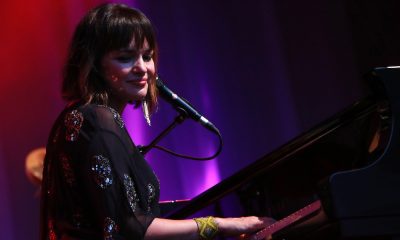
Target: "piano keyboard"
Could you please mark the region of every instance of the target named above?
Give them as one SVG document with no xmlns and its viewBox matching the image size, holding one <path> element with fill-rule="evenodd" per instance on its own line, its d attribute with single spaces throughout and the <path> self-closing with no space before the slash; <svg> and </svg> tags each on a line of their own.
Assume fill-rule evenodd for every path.
<svg viewBox="0 0 400 240">
<path fill-rule="evenodd" d="M 272 234 L 276 233 L 281 230 L 301 220 L 314 213 L 321 208 L 321 202 L 318 200 L 297 211 L 282 219 L 274 223 L 252 235 L 243 238 L 243 239 L 248 240 L 257 240 L 272 239 Z"/>
</svg>

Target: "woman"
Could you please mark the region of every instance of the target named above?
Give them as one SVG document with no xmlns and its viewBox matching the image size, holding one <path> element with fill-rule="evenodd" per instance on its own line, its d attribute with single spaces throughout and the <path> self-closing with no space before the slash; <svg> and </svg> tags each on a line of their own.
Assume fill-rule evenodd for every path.
<svg viewBox="0 0 400 240">
<path fill-rule="evenodd" d="M 154 173 L 129 137 L 120 114 L 128 104 L 141 105 L 146 119 L 150 121 L 149 116 L 155 109 L 157 102 L 157 91 L 155 85 L 157 54 L 157 46 L 152 25 L 148 19 L 139 11 L 120 4 L 104 4 L 89 11 L 79 24 L 74 34 L 64 72 L 62 91 L 64 99 L 68 101 L 66 109 L 61 113 L 53 127 L 49 139 L 43 175 L 41 214 L 41 239 L 211 239 L 217 234 L 233 236 L 255 231 L 265 227 L 270 219 L 253 217 L 233 218 L 216 218 L 212 217 L 181 220 L 171 220 L 159 218 L 159 183 Z"/>
</svg>

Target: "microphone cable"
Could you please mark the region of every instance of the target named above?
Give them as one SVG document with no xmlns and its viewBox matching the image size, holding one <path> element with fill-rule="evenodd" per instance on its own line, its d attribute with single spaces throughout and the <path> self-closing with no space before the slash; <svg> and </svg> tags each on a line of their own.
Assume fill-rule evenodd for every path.
<svg viewBox="0 0 400 240">
<path fill-rule="evenodd" d="M 215 132 L 218 136 L 219 140 L 219 145 L 217 150 L 212 156 L 206 157 L 196 157 L 183 154 L 177 153 L 165 147 L 157 145 L 155 145 L 152 147 L 161 150 L 170 154 L 177 157 L 193 160 L 200 161 L 205 161 L 210 160 L 218 156 L 222 150 L 223 144 L 223 142 L 221 134 L 220 135 L 219 131 L 215 131 Z"/>
</svg>

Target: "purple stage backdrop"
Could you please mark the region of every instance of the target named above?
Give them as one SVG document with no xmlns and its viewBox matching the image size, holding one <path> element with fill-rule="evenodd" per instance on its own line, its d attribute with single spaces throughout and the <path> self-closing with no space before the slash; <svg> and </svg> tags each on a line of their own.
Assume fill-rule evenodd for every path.
<svg viewBox="0 0 400 240">
<path fill-rule="evenodd" d="M 179 159 L 154 149 L 146 156 L 161 181 L 161 200 L 182 199 L 192 198 L 308 129 L 364 96 L 367 90 L 360 76 L 372 67 L 399 64 L 399 27 L 393 23 L 399 22 L 397 11 L 399 3 L 372 1 L 276 1 L 272 0 L 228 1 L 126 0 L 121 2 L 140 9 L 152 20 L 156 27 L 160 48 L 159 74 L 170 88 L 189 101 L 220 129 L 224 142 L 223 151 L 215 160 L 201 162 Z M 52 123 L 65 104 L 60 97 L 61 70 L 70 37 L 77 22 L 87 10 L 104 1 L 98 0 L 60 0 L 16 1 L 6 0 L 0 9 L 0 21 L 2 32 L 0 39 L 1 52 L 0 99 L 2 109 L 0 131 L 0 227 L 1 239 L 38 239 L 39 199 L 37 195 L 38 187 L 31 183 L 25 175 L 25 158 L 31 150 L 45 146 Z M 218 147 L 218 138 L 200 125 L 189 119 L 177 127 L 159 143 L 164 146 L 181 153 L 197 156 L 211 156 Z M 167 103 L 160 100 L 159 110 L 152 119 L 152 127 L 146 126 L 140 110 L 127 109 L 123 116 L 135 144 L 147 144 L 172 122 L 177 114 Z"/>
</svg>

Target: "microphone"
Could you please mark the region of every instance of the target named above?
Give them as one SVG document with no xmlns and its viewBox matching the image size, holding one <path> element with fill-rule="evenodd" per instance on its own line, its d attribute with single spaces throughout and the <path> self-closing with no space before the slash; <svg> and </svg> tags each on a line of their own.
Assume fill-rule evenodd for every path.
<svg viewBox="0 0 400 240">
<path fill-rule="evenodd" d="M 156 85 L 160 94 L 161 97 L 172 105 L 176 110 L 181 112 L 183 111 L 187 116 L 200 123 L 208 129 L 218 134 L 219 136 L 219 130 L 208 120 L 192 107 L 189 102 L 185 100 L 180 97 L 166 86 L 158 76 L 156 79 Z"/>
</svg>

